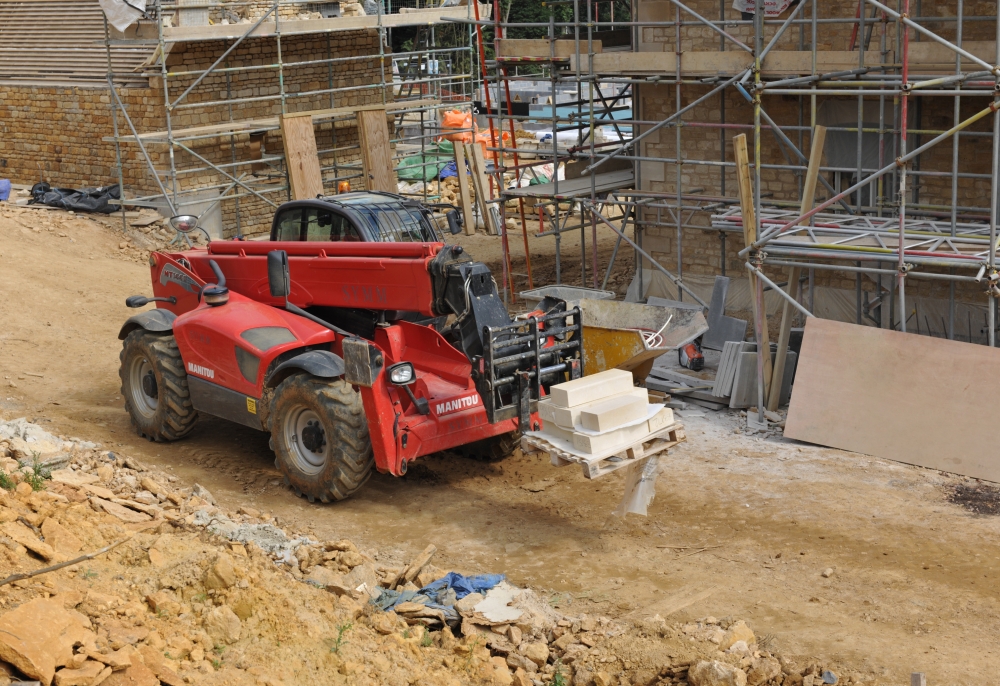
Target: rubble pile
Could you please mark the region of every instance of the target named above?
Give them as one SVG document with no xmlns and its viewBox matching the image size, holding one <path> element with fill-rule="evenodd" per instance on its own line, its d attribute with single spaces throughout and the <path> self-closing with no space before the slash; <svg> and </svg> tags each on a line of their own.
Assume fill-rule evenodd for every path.
<svg viewBox="0 0 1000 686">
<path fill-rule="evenodd" d="M 57 686 L 223 684 L 369 684 L 583 686 L 691 684 L 695 686 L 818 686 L 833 674 L 816 663 L 800 668 L 764 646 L 745 622 L 710 618 L 683 626 L 655 617 L 636 625 L 607 617 L 569 616 L 554 610 L 540 593 L 511 585 L 499 575 L 467 577 L 432 566 L 434 545 L 404 564 L 345 540 L 319 541 L 283 530 L 273 516 L 244 506 L 234 513 L 220 508 L 209 490 L 83 441 L 57 437 L 22 419 L 0 424 L 0 576 L 25 575 L 0 586 L 0 685 L 22 677 Z M 457 580 L 479 579 L 485 592 L 461 591 Z M 74 564 L 32 576 L 33 572 L 71 560 Z M 863 683 L 848 675 L 838 683 Z M 396 603 L 383 611 L 386 596 Z"/>
</svg>

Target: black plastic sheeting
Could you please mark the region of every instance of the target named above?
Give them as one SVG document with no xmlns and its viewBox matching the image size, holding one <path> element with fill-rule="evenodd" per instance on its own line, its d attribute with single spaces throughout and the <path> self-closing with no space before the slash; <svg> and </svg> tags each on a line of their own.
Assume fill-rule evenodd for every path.
<svg viewBox="0 0 1000 686">
<path fill-rule="evenodd" d="M 120 210 L 120 186 L 116 184 L 105 187 L 77 189 L 53 188 L 47 183 L 41 182 L 34 185 L 31 190 L 32 198 L 28 204 L 38 204 L 81 212 L 112 213 Z"/>
</svg>

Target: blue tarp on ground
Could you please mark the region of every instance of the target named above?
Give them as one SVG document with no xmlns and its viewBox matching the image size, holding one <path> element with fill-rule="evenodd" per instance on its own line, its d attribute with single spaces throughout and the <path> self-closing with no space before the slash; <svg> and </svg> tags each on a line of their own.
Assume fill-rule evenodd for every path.
<svg viewBox="0 0 1000 686">
<path fill-rule="evenodd" d="M 472 593 L 480 593 L 485 594 L 505 579 L 504 574 L 489 574 L 474 576 L 465 576 L 452 571 L 445 576 L 417 591 L 397 591 L 379 588 L 380 594 L 370 602 L 384 611 L 388 611 L 405 602 L 413 602 L 426 605 L 430 608 L 442 611 L 449 622 L 458 621 L 458 615 L 452 606 L 454 600 L 449 605 L 442 604 L 449 590 L 453 591 L 455 600 L 459 600 Z"/>
</svg>

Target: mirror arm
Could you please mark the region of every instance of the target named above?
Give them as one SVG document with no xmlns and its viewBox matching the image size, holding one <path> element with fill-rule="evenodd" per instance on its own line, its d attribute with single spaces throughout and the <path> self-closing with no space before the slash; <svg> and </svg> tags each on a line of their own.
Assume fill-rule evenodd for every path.
<svg viewBox="0 0 1000 686">
<path fill-rule="evenodd" d="M 409 384 L 403 386 L 420 415 L 427 415 L 430 413 L 429 404 L 426 398 L 416 398 Z"/>
</svg>

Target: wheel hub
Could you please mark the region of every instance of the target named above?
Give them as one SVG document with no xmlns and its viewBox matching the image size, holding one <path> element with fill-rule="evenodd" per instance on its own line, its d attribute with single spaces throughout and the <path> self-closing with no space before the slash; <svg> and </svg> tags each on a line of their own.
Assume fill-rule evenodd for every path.
<svg viewBox="0 0 1000 686">
<path fill-rule="evenodd" d="M 129 392 L 134 410 L 144 417 L 151 418 L 157 413 L 159 392 L 158 385 L 151 362 L 144 355 L 139 355 L 133 358 L 129 366 Z"/>
<path fill-rule="evenodd" d="M 158 396 L 158 386 L 153 372 L 150 370 L 142 377 L 142 389 L 146 396 L 155 400 Z"/>
<path fill-rule="evenodd" d="M 297 469 L 307 474 L 318 474 L 325 468 L 330 450 L 324 427 L 318 414 L 303 404 L 288 411 L 282 424 L 285 444 L 292 461 Z"/>
<path fill-rule="evenodd" d="M 321 452 L 326 443 L 325 434 L 322 427 L 318 421 L 309 421 L 302 430 L 302 443 L 305 448 L 313 453 L 317 453 Z"/>
</svg>

